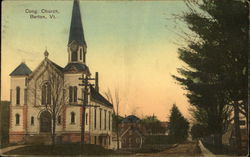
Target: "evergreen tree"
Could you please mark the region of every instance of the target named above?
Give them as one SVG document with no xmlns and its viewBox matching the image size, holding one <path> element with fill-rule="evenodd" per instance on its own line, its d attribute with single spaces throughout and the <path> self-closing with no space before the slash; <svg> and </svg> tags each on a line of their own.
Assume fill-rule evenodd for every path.
<svg viewBox="0 0 250 157">
<path fill-rule="evenodd" d="M 221 144 L 222 140 L 222 135 L 227 129 L 231 108 L 229 105 L 237 106 L 246 117 L 248 120 L 247 93 L 247 63 L 248 41 L 248 6 L 247 2 L 231 0 L 204 0 L 200 1 L 192 0 L 186 2 L 190 12 L 184 13 L 180 18 L 187 24 L 188 28 L 192 33 L 186 35 L 187 46 L 179 49 L 179 58 L 189 66 L 178 70 L 182 77 L 173 76 L 188 91 L 187 96 L 191 105 L 195 107 L 197 112 L 201 110 L 206 111 L 207 118 L 202 123 L 206 124 L 209 133 L 219 135 L 216 143 Z"/>
<path fill-rule="evenodd" d="M 173 104 L 173 106 L 171 110 L 171 114 L 170 114 L 168 130 L 169 130 L 169 136 L 177 142 L 181 142 L 187 139 L 188 135 L 189 126 L 189 122 L 183 116 L 175 104 Z"/>
</svg>

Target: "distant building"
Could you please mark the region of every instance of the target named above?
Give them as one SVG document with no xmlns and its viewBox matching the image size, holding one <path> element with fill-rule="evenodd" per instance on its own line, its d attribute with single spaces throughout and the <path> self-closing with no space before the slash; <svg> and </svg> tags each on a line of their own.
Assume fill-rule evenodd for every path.
<svg viewBox="0 0 250 157">
<path fill-rule="evenodd" d="M 125 149 L 128 148 L 141 148 L 144 141 L 145 140 L 144 135 L 145 131 L 146 131 L 139 118 L 133 115 L 131 115 L 126 117 L 122 120 L 122 121 L 120 125 L 120 130 L 121 128 L 120 134 L 121 144 L 121 148 Z"/>
<path fill-rule="evenodd" d="M 10 97 L 11 101 L 10 108 L 9 143 L 35 143 L 39 142 L 43 143 L 48 142 L 52 125 L 52 114 L 45 108 L 54 101 L 51 95 L 54 84 L 50 81 L 47 80 L 52 72 L 64 86 L 61 90 L 57 91 L 57 94 L 64 98 L 68 97 L 67 101 L 64 102 L 65 106 L 55 119 L 57 119 L 56 130 L 56 134 L 58 141 L 65 142 L 79 142 L 81 139 L 81 134 L 82 116 L 85 116 L 85 139 L 86 143 L 96 144 L 101 145 L 107 148 L 110 148 L 112 141 L 112 123 L 113 105 L 99 93 L 98 78 L 96 75 L 96 80 L 95 87 L 88 87 L 89 94 L 88 101 L 90 105 L 97 105 L 100 107 L 94 108 L 86 108 L 86 114 L 82 115 L 84 107 L 81 107 L 82 101 L 78 99 L 83 97 L 83 86 L 79 86 L 82 82 L 78 79 L 83 76 L 91 77 L 91 73 L 86 63 L 87 44 L 84 37 L 79 2 L 78 0 L 74 0 L 69 37 L 67 48 L 68 54 L 64 54 L 68 56 L 68 62 L 66 66 L 62 67 L 51 61 L 48 57 L 49 54 L 47 50 L 44 52 L 45 58 L 34 71 L 31 71 L 25 63 L 21 63 L 10 75 L 11 79 Z"/>
</svg>

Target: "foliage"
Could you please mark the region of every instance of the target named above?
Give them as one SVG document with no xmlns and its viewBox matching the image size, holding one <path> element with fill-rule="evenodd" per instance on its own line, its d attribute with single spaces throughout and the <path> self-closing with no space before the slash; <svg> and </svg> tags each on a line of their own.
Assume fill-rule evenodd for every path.
<svg viewBox="0 0 250 157">
<path fill-rule="evenodd" d="M 2 139 L 1 138 L 0 140 L 2 140 L 2 146 L 3 145 L 4 145 L 8 144 L 9 138 L 9 108 L 10 102 L 8 101 L 1 101 L 1 112 L 0 110 L 1 114 L 0 113 L 1 117 L 1 123 L 0 121 L 1 129 L 1 135 Z"/>
<path fill-rule="evenodd" d="M 114 132 L 117 131 L 117 125 L 116 127 L 117 122 L 119 124 L 121 124 L 121 121 L 125 118 L 121 116 L 117 116 L 114 112 L 112 115 L 112 129 Z"/>
<path fill-rule="evenodd" d="M 206 126 L 199 124 L 194 124 L 191 128 L 191 132 L 190 132 L 193 140 L 194 139 L 199 139 L 200 138 L 205 137 L 207 132 L 205 131 L 207 130 Z"/>
<path fill-rule="evenodd" d="M 163 126 L 161 124 L 160 120 L 158 120 L 156 116 L 152 115 L 154 116 L 146 116 L 145 118 L 141 119 L 141 121 L 144 126 L 145 127 L 148 134 L 164 134 L 166 132 L 166 128 Z"/>
<path fill-rule="evenodd" d="M 183 116 L 175 104 L 173 104 L 173 106 L 171 110 L 171 114 L 169 120 L 169 127 L 168 125 L 169 135 L 170 137 L 175 139 L 176 142 L 181 142 L 187 139 L 188 135 L 189 126 L 189 122 Z"/>
<path fill-rule="evenodd" d="M 227 128 L 229 120 L 231 109 L 228 105 L 235 104 L 239 105 L 242 113 L 247 117 L 248 112 L 247 103 L 247 63 L 248 41 L 248 6 L 247 2 L 230 0 L 223 0 L 219 1 L 215 0 L 203 0 L 201 1 L 191 0 L 186 3 L 190 10 L 179 17 L 186 24 L 191 33 L 186 33 L 184 37 L 187 43 L 186 47 L 179 48 L 179 58 L 189 66 L 177 70 L 183 77 L 174 76 L 175 79 L 188 91 L 187 96 L 191 105 L 195 107 L 197 112 L 205 112 L 205 115 L 197 113 L 195 118 L 198 122 L 207 128 L 210 134 L 219 134 L 220 138 Z M 221 143 L 221 138 L 217 140 Z"/>
</svg>

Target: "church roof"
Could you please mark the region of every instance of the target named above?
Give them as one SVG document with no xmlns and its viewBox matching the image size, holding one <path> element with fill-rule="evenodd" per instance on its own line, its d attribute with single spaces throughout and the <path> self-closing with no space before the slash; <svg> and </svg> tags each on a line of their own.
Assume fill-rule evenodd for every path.
<svg viewBox="0 0 250 157">
<path fill-rule="evenodd" d="M 105 98 L 97 91 L 91 86 L 90 87 L 90 92 L 91 98 L 106 105 L 110 107 L 113 107 L 113 105 Z"/>
<path fill-rule="evenodd" d="M 74 0 L 72 14 L 70 30 L 69 39 L 68 44 L 69 44 L 73 41 L 75 40 L 76 41 L 80 44 L 86 45 L 85 39 L 84 37 L 84 33 L 82 24 L 81 15 L 80 11 L 79 0 Z"/>
<path fill-rule="evenodd" d="M 89 69 L 87 65 L 82 63 L 69 63 L 64 67 L 63 71 L 66 72 L 81 72 L 85 71 L 89 72 Z"/>
<path fill-rule="evenodd" d="M 133 115 L 130 115 L 126 117 L 122 120 L 122 123 L 135 123 L 140 122 L 140 120 L 137 116 Z"/>
<path fill-rule="evenodd" d="M 32 73 L 32 72 L 28 66 L 24 63 L 22 63 L 9 75 L 12 76 L 19 76 L 28 75 Z"/>
<path fill-rule="evenodd" d="M 57 64 L 50 60 L 50 61 L 58 70 L 63 71 L 65 69 L 63 68 Z"/>
</svg>

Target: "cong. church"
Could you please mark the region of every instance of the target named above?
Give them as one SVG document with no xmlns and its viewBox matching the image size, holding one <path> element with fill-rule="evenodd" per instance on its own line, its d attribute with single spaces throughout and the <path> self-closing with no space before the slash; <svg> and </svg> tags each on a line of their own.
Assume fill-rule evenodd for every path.
<svg viewBox="0 0 250 157">
<path fill-rule="evenodd" d="M 44 58 L 35 70 L 31 71 L 29 67 L 25 63 L 21 63 L 10 75 L 11 83 L 10 95 L 11 99 L 10 112 L 10 128 L 9 137 L 10 143 L 24 143 L 49 142 L 52 126 L 55 125 L 56 140 L 63 143 L 74 142 L 79 142 L 81 139 L 81 130 L 83 111 L 85 109 L 84 121 L 85 123 L 85 142 L 87 143 L 101 145 L 107 148 L 111 148 L 112 138 L 112 121 L 113 105 L 99 93 L 98 80 L 98 75 L 92 76 L 90 70 L 86 64 L 87 45 L 85 40 L 80 10 L 79 2 L 78 0 L 74 0 L 70 27 L 69 38 L 67 45 L 67 49 L 64 56 L 69 58 L 66 67 L 61 67 L 49 59 L 49 53 L 46 49 L 44 53 Z M 82 102 L 84 86 L 79 86 L 83 81 L 78 79 L 86 76 L 95 78 L 91 84 L 91 85 L 87 86 L 86 98 L 88 99 L 88 104 L 96 107 L 88 107 L 84 108 L 81 106 Z M 56 104 L 58 109 L 56 110 L 49 110 L 49 106 L 54 106 L 50 104 Z M 53 116 L 56 120 L 56 124 L 52 122 Z M 51 114 L 55 111 L 58 114 Z"/>
</svg>

